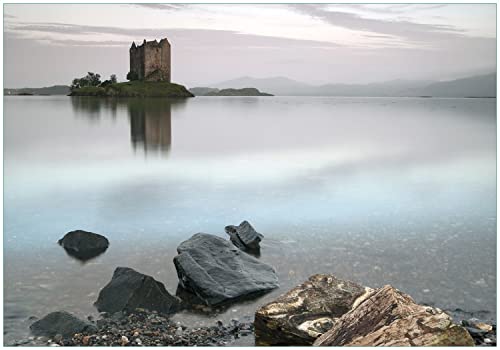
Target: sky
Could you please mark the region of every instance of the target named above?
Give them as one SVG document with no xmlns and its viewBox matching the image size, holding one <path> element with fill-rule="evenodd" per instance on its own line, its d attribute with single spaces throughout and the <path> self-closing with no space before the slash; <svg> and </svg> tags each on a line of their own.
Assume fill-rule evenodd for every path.
<svg viewBox="0 0 500 350">
<path fill-rule="evenodd" d="M 129 48 L 132 42 L 168 38 L 172 48 L 172 80 L 190 87 L 205 86 L 244 76 L 263 78 L 281 76 L 312 84 L 341 83 L 367 83 L 400 79 L 409 80 L 447 80 L 496 71 L 496 4 L 231 4 L 4 4 L 4 88 L 37 87 L 70 83 L 73 78 L 83 76 L 89 71 L 100 73 L 104 77 L 115 74 L 123 81 L 129 69 Z"/>
</svg>

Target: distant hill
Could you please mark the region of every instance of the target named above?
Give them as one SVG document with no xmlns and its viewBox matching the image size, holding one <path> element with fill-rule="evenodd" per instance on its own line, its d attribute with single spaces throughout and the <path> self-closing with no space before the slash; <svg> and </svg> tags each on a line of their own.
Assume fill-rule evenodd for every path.
<svg viewBox="0 0 500 350">
<path fill-rule="evenodd" d="M 193 95 L 198 96 L 202 96 L 206 94 L 212 92 L 216 92 L 220 90 L 216 88 L 204 87 L 193 87 L 195 88 L 190 88 L 189 90 Z"/>
<path fill-rule="evenodd" d="M 311 85 L 283 77 L 260 78 L 242 77 L 240 78 L 231 80 L 213 85 L 214 87 L 222 89 L 225 88 L 239 88 L 254 87 L 260 90 L 276 95 L 307 95 L 313 86 Z"/>
<path fill-rule="evenodd" d="M 7 89 L 9 88 L 4 89 L 4 95 L 67 95 L 71 92 L 69 86 L 65 85 L 54 85 L 54 86 L 38 88 L 29 88 L 11 89 Z"/>
<path fill-rule="evenodd" d="M 477 76 L 454 80 L 441 82 L 436 82 L 420 88 L 413 89 L 408 91 L 408 94 L 412 96 L 422 96 L 445 97 L 496 97 L 496 84 L 497 82 L 496 73 L 493 73 L 485 75 Z"/>
<path fill-rule="evenodd" d="M 222 89 L 220 90 L 216 88 L 194 88 L 190 90 L 196 96 L 273 96 L 272 94 L 264 93 L 255 88 L 250 88 L 232 89 L 234 88 Z M 195 91 L 199 93 L 195 94 Z"/>
<path fill-rule="evenodd" d="M 405 96 L 412 97 L 424 96 L 447 97 L 496 97 L 496 73 L 440 82 L 425 80 L 395 80 L 377 83 L 363 84 L 328 84 L 316 86 L 304 83 L 283 77 L 263 78 L 258 78 L 244 77 L 223 82 L 214 85 L 214 87 L 221 88 L 243 88 L 248 86 L 252 86 L 262 91 L 265 91 L 275 95 L 288 96 L 359 96 L 388 97 L 401 97 Z"/>
</svg>

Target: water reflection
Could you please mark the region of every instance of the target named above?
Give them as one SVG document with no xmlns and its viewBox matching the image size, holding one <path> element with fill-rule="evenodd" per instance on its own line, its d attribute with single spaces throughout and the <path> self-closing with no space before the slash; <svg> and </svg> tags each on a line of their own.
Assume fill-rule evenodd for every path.
<svg viewBox="0 0 500 350">
<path fill-rule="evenodd" d="M 63 246 L 64 249 L 67 254 L 71 257 L 81 262 L 82 264 L 87 262 L 101 255 L 106 251 L 108 247 L 97 248 L 93 249 L 89 249 L 81 251 L 69 248 Z"/>
<path fill-rule="evenodd" d="M 165 99 L 141 99 L 137 98 L 123 99 L 118 99 L 87 97 L 72 97 L 71 100 L 73 109 L 76 115 L 81 115 L 93 120 L 98 120 L 105 115 L 109 115 L 115 119 L 118 109 L 124 109 L 128 112 L 130 127 L 130 136 L 131 144 L 134 150 L 142 148 L 146 154 L 149 152 L 157 152 L 166 155 L 170 151 L 172 139 L 171 112 L 171 105 L 175 103 L 179 104 L 184 102 Z"/>
<path fill-rule="evenodd" d="M 116 99 L 103 98 L 89 97 L 71 97 L 71 103 L 76 116 L 83 116 L 89 119 L 94 120 L 100 120 L 102 112 L 104 110 L 110 111 L 112 116 L 115 117 L 117 112 L 118 100 Z"/>
<path fill-rule="evenodd" d="M 158 151 L 166 153 L 170 150 L 172 137 L 171 120 L 171 107 L 169 102 L 163 100 L 155 101 L 135 100 L 128 103 L 128 109 L 130 124 L 132 145 L 135 151 L 138 147 L 142 147 L 146 153 L 149 151 Z"/>
</svg>

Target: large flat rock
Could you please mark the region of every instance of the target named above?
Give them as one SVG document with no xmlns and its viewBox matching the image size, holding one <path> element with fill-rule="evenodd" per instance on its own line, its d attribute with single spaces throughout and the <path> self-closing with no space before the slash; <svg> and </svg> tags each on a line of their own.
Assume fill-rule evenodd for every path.
<svg viewBox="0 0 500 350">
<path fill-rule="evenodd" d="M 37 336 L 42 336 L 53 337 L 59 334 L 66 338 L 72 337 L 75 333 L 83 333 L 88 334 L 95 333 L 97 330 L 96 326 L 88 322 L 84 321 L 65 311 L 58 311 L 50 313 L 41 319 L 33 323 L 30 327 L 32 333 Z"/>
<path fill-rule="evenodd" d="M 187 240 L 181 243 L 177 249 L 179 254 L 173 259 L 179 279 L 179 285 L 185 290 L 194 294 L 204 303 L 210 306 L 258 295 L 279 287 L 277 275 L 272 267 L 241 251 L 224 239 L 214 235 L 203 233 L 197 233 Z"/>
<path fill-rule="evenodd" d="M 310 277 L 307 281 L 259 309 L 255 315 L 255 336 L 257 345 L 311 345 L 315 339 L 331 328 L 339 317 L 343 315 L 370 293 L 370 289 L 353 282 L 339 279 L 332 275 L 317 274 Z"/>
<path fill-rule="evenodd" d="M 466 329 L 453 323 L 451 317 L 439 309 L 416 304 L 412 298 L 391 286 L 385 286 L 374 291 L 357 306 L 346 313 L 336 321 L 331 329 L 321 336 L 313 344 L 317 346 L 473 346 L 474 342 Z"/>
<path fill-rule="evenodd" d="M 179 310 L 181 306 L 180 301 L 178 298 L 168 293 L 163 283 L 157 281 L 152 277 L 138 272 L 130 268 L 122 267 L 118 267 L 114 272 L 111 280 L 100 292 L 97 300 L 94 304 L 100 312 L 106 312 L 113 313 L 121 311 L 132 312 L 138 308 L 146 309 L 152 311 L 157 311 L 166 314 L 170 314 Z"/>
</svg>

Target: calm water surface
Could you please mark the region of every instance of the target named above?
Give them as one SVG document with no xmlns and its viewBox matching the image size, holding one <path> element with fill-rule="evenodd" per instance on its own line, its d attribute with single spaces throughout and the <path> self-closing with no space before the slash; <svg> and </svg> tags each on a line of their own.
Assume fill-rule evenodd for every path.
<svg viewBox="0 0 500 350">
<path fill-rule="evenodd" d="M 30 315 L 39 317 L 61 308 L 83 317 L 97 312 L 92 305 L 117 266 L 127 266 L 160 279 L 171 293 L 175 293 L 177 278 L 172 261 L 179 243 L 199 231 L 225 236 L 224 226 L 248 219 L 264 236 L 261 260 L 276 267 L 282 288 L 259 299 L 235 305 L 215 316 L 196 315 L 184 312 L 174 317 L 191 325 L 212 324 L 218 319 L 251 317 L 256 308 L 316 273 L 330 273 L 374 287 L 391 284 L 422 302 L 432 303 L 442 308 L 481 311 L 490 318 L 496 318 L 496 99 L 340 98 L 293 97 L 245 98 L 201 97 L 175 103 L 159 100 L 112 100 L 60 97 L 5 97 L 4 102 L 4 331 L 6 343 L 27 335 Z M 56 243 L 66 232 L 81 228 L 106 235 L 112 244 L 106 253 L 84 264 L 68 256 Z"/>
</svg>

